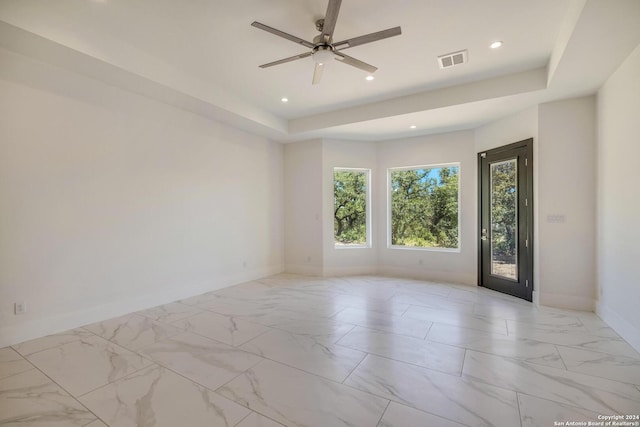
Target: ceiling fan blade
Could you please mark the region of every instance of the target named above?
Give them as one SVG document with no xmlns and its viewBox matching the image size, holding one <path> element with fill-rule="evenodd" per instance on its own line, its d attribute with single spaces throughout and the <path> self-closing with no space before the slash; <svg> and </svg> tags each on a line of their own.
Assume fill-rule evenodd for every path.
<svg viewBox="0 0 640 427">
<path fill-rule="evenodd" d="M 312 83 L 313 85 L 320 83 L 322 76 L 324 68 L 324 64 L 317 63 L 315 67 L 314 72 Z"/>
<path fill-rule="evenodd" d="M 311 56 L 312 52 L 309 52 L 305 53 L 286 58 L 272 62 L 258 66 L 261 68 L 265 68 L 285 63 L 293 61 Z"/>
<path fill-rule="evenodd" d="M 334 52 L 335 55 L 335 59 L 349 65 L 353 66 L 362 70 L 370 73 L 374 73 L 377 69 L 377 67 L 371 65 L 350 56 L 338 52 Z"/>
<path fill-rule="evenodd" d="M 401 26 L 388 29 L 357 37 L 338 42 L 333 44 L 333 47 L 338 50 L 342 50 L 348 48 L 364 44 L 373 42 L 387 38 L 399 35 L 401 34 Z"/>
<path fill-rule="evenodd" d="M 323 25 L 322 36 L 325 42 L 329 42 L 333 35 L 338 17 L 339 12 L 341 4 L 341 0 L 329 0 L 329 2 L 325 16 Z"/>
<path fill-rule="evenodd" d="M 268 26 L 264 24 L 254 21 L 251 25 L 255 27 L 263 30 L 275 35 L 289 40 L 302 45 L 309 48 L 313 48 L 315 45 L 312 43 L 304 40 L 300 38 L 284 32 Z"/>
</svg>

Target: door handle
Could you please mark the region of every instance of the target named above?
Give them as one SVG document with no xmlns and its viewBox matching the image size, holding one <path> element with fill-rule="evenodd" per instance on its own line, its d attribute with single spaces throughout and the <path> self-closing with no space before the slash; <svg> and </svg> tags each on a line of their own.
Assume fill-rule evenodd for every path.
<svg viewBox="0 0 640 427">
<path fill-rule="evenodd" d="M 481 240 L 486 241 L 488 239 L 487 234 L 487 229 L 483 228 L 481 232 Z"/>
</svg>

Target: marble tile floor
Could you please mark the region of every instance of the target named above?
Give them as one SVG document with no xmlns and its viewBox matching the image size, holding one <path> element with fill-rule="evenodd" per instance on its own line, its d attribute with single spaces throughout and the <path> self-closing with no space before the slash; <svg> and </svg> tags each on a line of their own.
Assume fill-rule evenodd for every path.
<svg viewBox="0 0 640 427">
<path fill-rule="evenodd" d="M 0 349 L 0 426 L 103 426 L 348 427 L 445 427 L 464 426 L 545 427 L 568 421 L 581 422 L 598 421 L 598 415 L 640 415 L 640 354 L 593 313 L 539 307 L 483 288 L 406 279 L 369 276 L 322 278 L 282 274 L 242 284 Z"/>
</svg>

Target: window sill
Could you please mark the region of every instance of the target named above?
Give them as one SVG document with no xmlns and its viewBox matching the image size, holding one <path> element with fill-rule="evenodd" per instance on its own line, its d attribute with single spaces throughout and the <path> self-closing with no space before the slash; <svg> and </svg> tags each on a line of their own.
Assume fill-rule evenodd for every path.
<svg viewBox="0 0 640 427">
<path fill-rule="evenodd" d="M 369 249 L 372 247 L 369 245 L 364 244 L 366 245 L 334 245 L 334 249 L 338 250 L 349 249 Z"/>
<path fill-rule="evenodd" d="M 458 248 L 443 248 L 421 247 L 414 247 L 406 246 L 390 245 L 387 249 L 398 250 L 416 251 L 433 252 L 459 253 L 460 253 L 462 249 Z"/>
</svg>

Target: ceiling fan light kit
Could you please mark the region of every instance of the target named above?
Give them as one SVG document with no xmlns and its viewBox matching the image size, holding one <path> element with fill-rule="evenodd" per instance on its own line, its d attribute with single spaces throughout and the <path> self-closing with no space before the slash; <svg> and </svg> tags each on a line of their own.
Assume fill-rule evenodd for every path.
<svg viewBox="0 0 640 427">
<path fill-rule="evenodd" d="M 323 69 L 328 62 L 334 59 L 369 73 L 374 73 L 378 68 L 340 52 L 346 49 L 364 44 L 373 42 L 402 34 L 399 26 L 334 43 L 333 36 L 342 0 L 329 0 L 325 18 L 316 21 L 316 29 L 321 33 L 310 42 L 300 38 L 255 21 L 251 25 L 270 33 L 306 47 L 311 51 L 261 65 L 260 68 L 265 68 L 305 58 L 311 56 L 315 63 L 315 68 L 312 83 L 317 85 L 320 81 Z"/>
<path fill-rule="evenodd" d="M 333 51 L 330 46 L 319 46 L 314 48 L 312 54 L 312 58 L 316 64 L 323 65 L 329 62 L 329 60 L 333 59 L 334 55 Z"/>
</svg>

